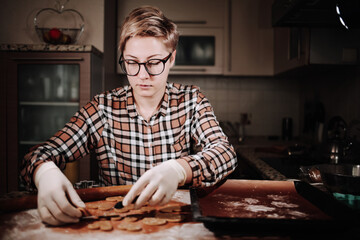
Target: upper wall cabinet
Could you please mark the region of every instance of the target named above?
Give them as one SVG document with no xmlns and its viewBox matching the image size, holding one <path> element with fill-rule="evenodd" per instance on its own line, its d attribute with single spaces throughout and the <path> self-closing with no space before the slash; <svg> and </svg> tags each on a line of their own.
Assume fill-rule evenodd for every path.
<svg viewBox="0 0 360 240">
<path fill-rule="evenodd" d="M 274 33 L 274 48 L 275 52 L 274 61 L 274 68 L 275 74 L 277 74 L 308 65 L 309 53 L 309 30 L 304 28 L 275 28 Z"/>
<path fill-rule="evenodd" d="M 132 9 L 144 5 L 151 5 L 159 7 L 165 14 L 165 15 L 177 23 L 180 34 L 180 40 L 175 65 L 170 74 L 218 74 L 232 76 L 272 76 L 274 73 L 274 33 L 271 23 L 271 7 L 274 0 L 195 0 L 170 1 L 168 0 L 125 0 L 119 1 L 118 12 L 118 22 L 119 30 L 124 19 Z M 121 69 L 118 66 L 118 72 L 121 73 Z M 182 47 L 188 48 L 183 51 Z"/>
<path fill-rule="evenodd" d="M 286 28 L 275 28 L 275 66 L 275 74 L 298 68 L 304 66 L 326 65 L 331 67 L 331 68 L 339 65 L 358 66 L 360 62 L 358 55 L 360 51 L 360 29 L 353 29 L 347 30 L 344 28 L 310 28 L 288 27 Z"/>
<path fill-rule="evenodd" d="M 174 21 L 179 27 L 178 28 L 191 26 L 192 27 L 224 27 L 224 20 L 225 8 L 224 1 L 214 0 L 183 0 L 179 1 L 169 0 L 123 0 L 118 2 L 118 26 L 122 26 L 121 25 L 123 21 L 130 11 L 136 8 L 144 5 L 148 5 L 155 6 L 161 9 L 167 17 Z"/>
<path fill-rule="evenodd" d="M 274 0 L 229 0 L 228 5 L 229 12 L 228 19 L 228 24 L 226 25 L 225 56 L 225 64 L 224 75 L 257 76 L 272 76 L 274 73 L 274 32 L 271 23 L 271 7 Z"/>
</svg>

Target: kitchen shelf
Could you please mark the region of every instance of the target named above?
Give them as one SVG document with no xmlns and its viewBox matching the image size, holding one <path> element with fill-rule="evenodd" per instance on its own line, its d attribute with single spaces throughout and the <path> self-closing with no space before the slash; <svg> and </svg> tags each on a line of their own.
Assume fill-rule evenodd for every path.
<svg viewBox="0 0 360 240">
<path fill-rule="evenodd" d="M 92 46 L 68 45 L 50 45 L 46 44 L 36 45 L 8 45 L 0 44 L 0 79 L 1 90 L 0 99 L 3 104 L 0 108 L 5 117 L 0 123 L 0 157 L 0 193 L 22 190 L 23 186 L 19 181 L 19 173 L 22 159 L 31 147 L 43 143 L 61 129 L 77 111 L 91 100 L 93 96 L 102 92 L 103 76 L 103 54 Z M 68 163 L 63 173 L 69 177 L 71 182 L 93 178 L 96 167 L 90 161 L 90 155 L 74 163 Z"/>
</svg>

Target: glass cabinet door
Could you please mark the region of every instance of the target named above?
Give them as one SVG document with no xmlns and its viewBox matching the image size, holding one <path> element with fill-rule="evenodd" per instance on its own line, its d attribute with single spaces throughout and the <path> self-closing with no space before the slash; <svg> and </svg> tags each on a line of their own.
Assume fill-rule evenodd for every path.
<svg viewBox="0 0 360 240">
<path fill-rule="evenodd" d="M 80 68 L 79 64 L 18 64 L 18 97 L 19 103 L 18 107 L 19 113 L 18 123 L 19 129 L 19 160 L 21 160 L 31 147 L 44 142 L 64 126 L 79 108 L 79 90 Z"/>
</svg>

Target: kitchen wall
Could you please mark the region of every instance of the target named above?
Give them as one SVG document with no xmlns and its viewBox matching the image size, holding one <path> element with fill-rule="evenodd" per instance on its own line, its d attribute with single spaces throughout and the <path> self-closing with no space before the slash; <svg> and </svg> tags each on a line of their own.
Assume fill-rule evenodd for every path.
<svg viewBox="0 0 360 240">
<path fill-rule="evenodd" d="M 291 117 L 294 121 L 294 135 L 299 135 L 299 124 L 300 90 L 298 81 L 293 79 L 286 78 L 286 79 L 267 77 L 268 78 L 254 77 L 224 77 L 220 76 L 208 77 L 202 77 L 170 76 L 168 81 L 189 84 L 193 84 L 199 86 L 202 91 L 209 100 L 213 107 L 218 120 L 223 121 L 240 122 L 240 113 L 248 113 L 250 117 L 250 125 L 247 125 L 245 131 L 247 135 L 265 136 L 281 134 L 281 122 L 283 117 Z"/>
<path fill-rule="evenodd" d="M 251 114 L 250 120 L 251 124 L 246 127 L 246 134 L 260 136 L 281 135 L 281 121 L 283 117 L 291 117 L 294 121 L 294 136 L 302 134 L 305 102 L 318 97 L 325 105 L 326 120 L 335 115 L 342 115 L 347 122 L 355 118 L 360 119 L 360 68 L 343 69 L 335 70 L 330 67 L 331 71 L 328 69 L 317 71 L 311 73 L 300 71 L 291 77 L 235 77 L 213 76 L 188 76 L 170 75 L 169 81 L 197 85 L 209 99 L 219 120 L 235 122 L 240 120 L 240 113 L 246 113 Z M 116 29 L 116 22 L 108 23 L 116 18 L 116 0 L 107 0 L 107 10 L 104 0 L 71 0 L 67 3 L 66 8 L 74 8 L 83 14 L 86 22 L 85 32 L 78 43 L 83 44 L 91 44 L 104 52 L 105 72 L 105 84 L 104 89 L 108 90 L 128 83 L 125 77 L 113 73 L 115 64 L 111 65 L 113 59 L 109 59 L 109 52 L 116 51 L 114 44 L 116 35 L 110 33 Z M 1 23 L 0 30 L 0 43 L 40 43 L 33 26 L 33 19 L 35 15 L 41 8 L 54 7 L 55 0 L 1 0 L 0 5 L 0 19 Z M 116 58 L 115 53 L 110 58 Z M 107 33 L 104 39 L 105 28 Z"/>
<path fill-rule="evenodd" d="M 1 24 L 0 29 L 0 43 L 10 43 L 27 44 L 42 43 L 36 34 L 34 26 L 34 18 L 38 11 L 44 8 L 55 8 L 56 0 L 0 0 L 0 20 Z M 101 51 L 104 49 L 104 0 L 70 0 L 65 6 L 66 9 L 74 9 L 80 12 L 85 19 L 85 29 L 78 43 L 81 44 L 88 44 L 93 45 Z M 59 2 L 67 2 L 63 0 Z"/>
</svg>

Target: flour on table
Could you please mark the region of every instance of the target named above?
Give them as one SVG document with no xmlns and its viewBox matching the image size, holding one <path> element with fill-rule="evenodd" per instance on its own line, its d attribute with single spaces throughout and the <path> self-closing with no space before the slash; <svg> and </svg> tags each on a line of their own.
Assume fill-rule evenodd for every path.
<svg viewBox="0 0 360 240">
<path fill-rule="evenodd" d="M 280 215 L 276 213 L 270 213 L 272 214 L 267 214 L 267 218 L 281 219 L 285 219 L 287 217 L 284 215 Z"/>
<path fill-rule="evenodd" d="M 248 205 L 250 206 L 246 206 L 245 209 L 252 212 L 270 212 L 275 210 L 276 209 L 272 207 L 268 207 L 264 205 Z"/>
<path fill-rule="evenodd" d="M 290 211 L 287 213 L 295 217 L 307 217 L 308 215 L 308 214 L 298 211 Z"/>
<path fill-rule="evenodd" d="M 238 201 L 231 201 L 225 202 L 219 201 L 221 202 L 218 202 L 220 206 L 220 208 L 224 210 L 225 211 L 230 212 L 240 208 L 241 207 L 243 207 L 247 205 Z"/>
<path fill-rule="evenodd" d="M 276 201 L 272 201 L 271 204 L 272 205 L 276 206 L 274 207 L 285 208 L 295 208 L 299 207 L 299 205 L 290 203 Z"/>
<path fill-rule="evenodd" d="M 285 201 L 287 198 L 287 196 L 283 195 L 269 194 L 271 195 L 267 195 L 267 197 L 275 201 Z"/>
<path fill-rule="evenodd" d="M 249 204 L 255 204 L 259 203 L 259 200 L 258 199 L 250 198 L 246 198 L 244 199 L 243 200 L 243 201 Z"/>
<path fill-rule="evenodd" d="M 190 195 L 188 191 L 184 191 L 180 190 L 178 191 L 176 191 L 172 199 L 172 200 L 180 202 L 187 204 L 191 204 L 191 202 Z"/>
</svg>

